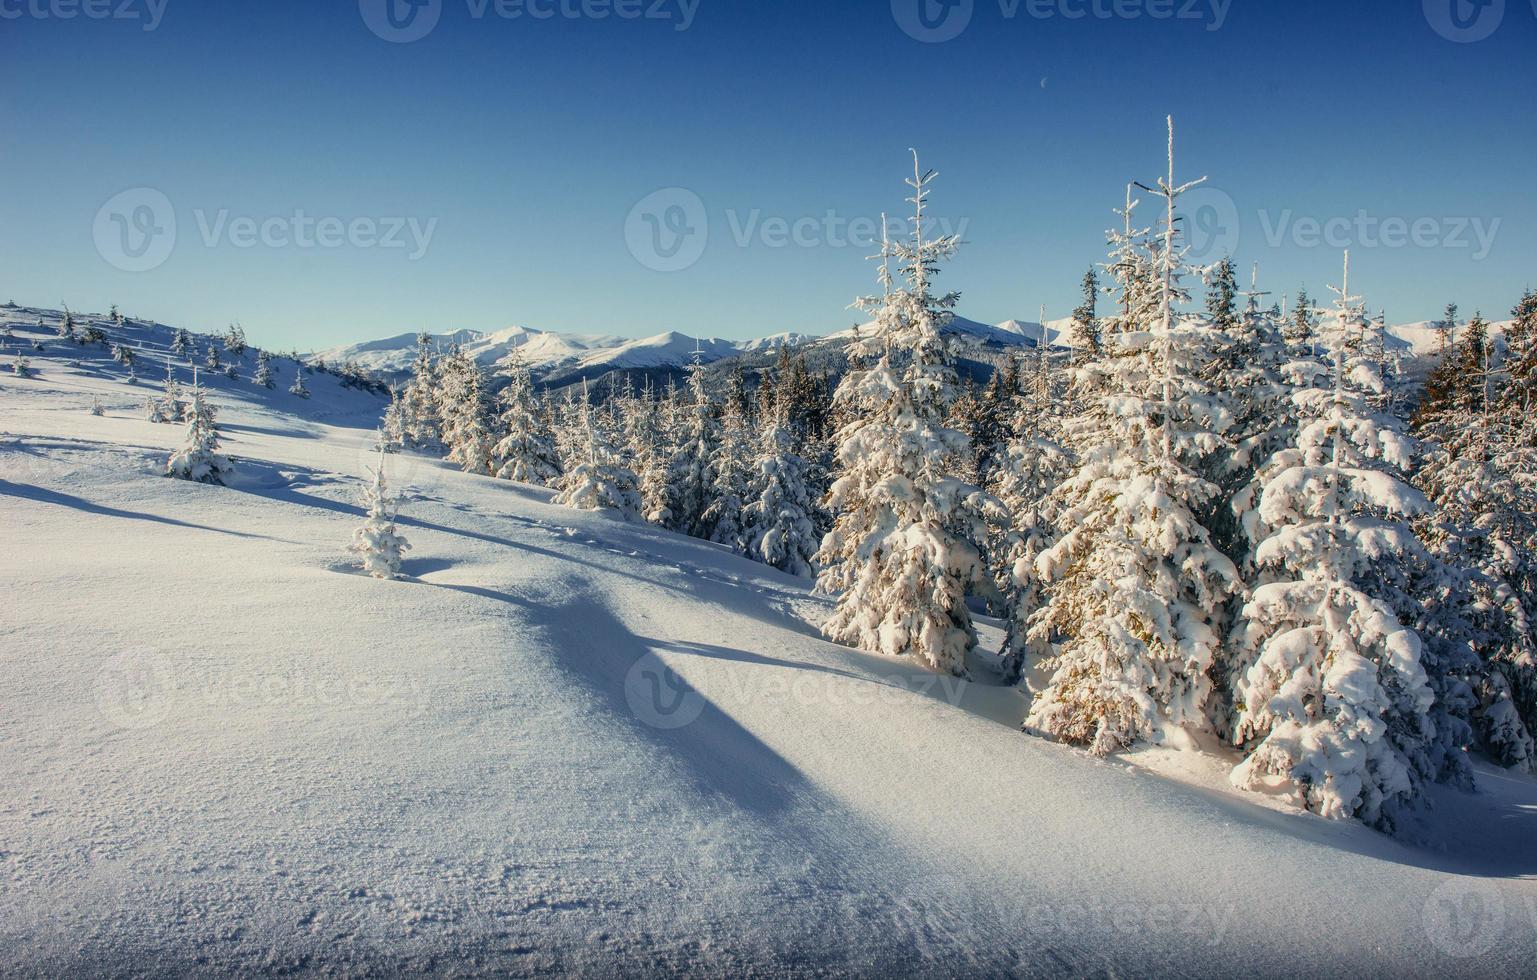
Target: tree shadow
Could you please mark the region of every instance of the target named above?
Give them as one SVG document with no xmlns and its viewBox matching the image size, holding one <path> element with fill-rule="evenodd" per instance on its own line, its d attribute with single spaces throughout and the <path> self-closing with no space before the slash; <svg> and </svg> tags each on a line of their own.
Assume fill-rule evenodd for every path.
<svg viewBox="0 0 1537 980">
<path fill-rule="evenodd" d="M 285 539 L 216 527 L 143 512 L 126 510 L 95 503 L 80 497 L 36 486 L 12 483 L 0 479 L 0 494 L 62 506 L 98 516 L 122 518 L 193 530 L 207 531 L 245 539 L 271 541 L 290 544 L 299 544 Z"/>
</svg>

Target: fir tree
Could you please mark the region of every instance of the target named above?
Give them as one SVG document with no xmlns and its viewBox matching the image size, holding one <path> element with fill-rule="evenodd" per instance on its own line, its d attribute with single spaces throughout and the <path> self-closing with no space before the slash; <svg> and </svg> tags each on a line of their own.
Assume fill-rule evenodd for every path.
<svg viewBox="0 0 1537 980">
<path fill-rule="evenodd" d="M 1087 357 L 1096 358 L 1102 354 L 1102 335 L 1097 312 L 1098 295 L 1100 288 L 1099 279 L 1095 269 L 1092 265 L 1086 273 L 1082 282 L 1083 297 L 1080 305 L 1073 310 L 1074 332 L 1078 345 L 1083 348 Z"/>
<path fill-rule="evenodd" d="M 247 348 L 245 333 L 242 327 L 237 323 L 231 323 L 228 328 L 223 338 L 224 347 L 233 357 L 238 358 L 242 357 Z"/>
<path fill-rule="evenodd" d="M 615 509 L 628 521 L 638 513 L 640 506 L 635 474 L 621 462 L 609 433 L 595 421 L 587 396 L 585 383 L 579 412 L 583 449 L 569 460 L 554 502 L 571 508 L 585 510 Z"/>
<path fill-rule="evenodd" d="M 502 407 L 499 423 L 503 436 L 493 449 L 495 475 L 499 478 L 546 486 L 552 485 L 560 474 L 559 459 L 555 449 L 553 435 L 546 426 L 534 393 L 531 375 L 515 350 L 502 364 L 501 371 L 508 381 L 497 397 Z"/>
<path fill-rule="evenodd" d="M 272 365 L 272 355 L 264 350 L 257 354 L 257 367 L 252 379 L 254 384 L 269 389 L 275 388 L 275 375 Z"/>
<path fill-rule="evenodd" d="M 1234 739 L 1248 754 L 1231 776 L 1236 786 L 1254 788 L 1278 782 L 1292 789 L 1300 803 L 1329 818 L 1357 817 L 1376 826 L 1391 827 L 1401 810 L 1418 797 L 1436 733 L 1429 713 L 1436 698 L 1422 660 L 1422 639 L 1396 616 L 1391 597 L 1408 580 L 1406 562 L 1423 549 L 1405 520 L 1428 510 L 1428 501 L 1401 479 L 1413 447 L 1391 419 L 1379 414 L 1360 385 L 1367 366 L 1350 351 L 1350 340 L 1364 314 L 1349 290 L 1348 255 L 1328 345 L 1333 359 L 1333 391 L 1305 388 L 1296 394 L 1306 421 L 1294 447 L 1282 451 L 1265 466 L 1253 535 L 1261 578 L 1242 614 L 1234 644 L 1247 666 L 1234 672 L 1238 713 Z"/>
<path fill-rule="evenodd" d="M 759 442 L 751 501 L 745 506 L 747 553 L 758 560 L 793 575 L 805 577 L 813 574 L 813 560 L 818 548 L 818 538 L 813 518 L 814 506 L 807 482 L 808 463 L 794 451 L 794 438 L 788 419 L 790 406 L 783 402 L 776 406 Z"/>
<path fill-rule="evenodd" d="M 668 465 L 668 492 L 665 510 L 670 517 L 665 526 L 682 533 L 700 537 L 710 537 L 710 520 L 707 514 L 713 504 L 722 435 L 719 419 L 704 387 L 704 372 L 696 366 L 689 374 L 691 402 L 681 410 L 679 439 Z"/>
<path fill-rule="evenodd" d="M 176 478 L 222 485 L 234 469 L 229 460 L 218 452 L 219 446 L 214 409 L 207 404 L 201 387 L 194 383 L 186 420 L 185 439 L 182 447 L 173 453 L 167 463 L 166 475 Z"/>
<path fill-rule="evenodd" d="M 719 441 L 711 467 L 710 502 L 702 516 L 703 527 L 707 529 L 709 540 L 725 545 L 739 553 L 747 551 L 749 543 L 745 509 L 752 490 L 753 464 L 749 429 L 752 417 L 751 405 L 739 366 L 728 381 L 722 402 Z"/>
<path fill-rule="evenodd" d="M 984 511 L 1002 508 L 978 489 L 949 475 L 970 451 L 965 435 L 942 424 L 958 381 L 941 327 L 951 315 L 958 294 L 935 295 L 930 288 L 939 262 L 952 256 L 959 245 L 957 236 L 926 238 L 925 207 L 934 171 L 923 172 L 914 153 L 912 233 L 909 242 L 883 242 L 881 279 L 885 296 L 863 299 L 859 305 L 875 312 L 875 330 L 856 344 L 855 355 L 871 362 L 846 374 L 835 395 L 850 420 L 841 432 L 838 459 L 842 469 L 828 496 L 837 520 L 821 546 L 819 589 L 842 593 L 822 632 L 831 640 L 891 656 L 912 655 L 937 670 L 965 676 L 967 655 L 977 640 L 965 597 L 994 591 L 979 544 L 986 536 Z M 899 262 L 904 282 L 896 288 L 888 269 L 891 258 Z"/>
<path fill-rule="evenodd" d="M 305 372 L 302 368 L 295 370 L 295 378 L 293 383 L 288 390 L 288 393 L 307 400 L 311 394 L 305 382 Z"/>
<path fill-rule="evenodd" d="M 178 356 L 190 361 L 190 353 L 193 349 L 190 336 L 185 329 L 178 329 L 175 333 L 171 347 L 172 352 Z"/>
<path fill-rule="evenodd" d="M 479 366 L 460 349 L 455 349 L 444 359 L 439 376 L 440 385 L 437 392 L 437 412 L 442 421 L 442 439 L 448 450 L 447 458 L 467 473 L 490 474 L 496 440 L 492 433 L 489 402 L 484 389 L 484 380 Z"/>
<path fill-rule="evenodd" d="M 377 467 L 370 469 L 372 481 L 364 490 L 364 502 L 367 508 L 366 521 L 354 531 L 349 550 L 358 555 L 361 569 L 373 577 L 387 580 L 401 577 L 402 555 L 410 546 L 398 529 L 395 522 L 400 498 L 390 494 L 385 471 L 387 456 L 381 451 Z"/>
<path fill-rule="evenodd" d="M 1154 259 L 1159 296 L 1156 319 L 1139 330 L 1108 338 L 1106 355 L 1082 370 L 1090 406 L 1086 417 L 1074 423 L 1089 433 L 1079 469 L 1051 498 L 1062 536 L 1036 558 L 1036 571 L 1050 588 L 1049 602 L 1029 618 L 1028 642 L 1043 646 L 1059 638 L 1050 684 L 1037 695 L 1025 728 L 1102 754 L 1207 728 L 1211 678 L 1222 640 L 1221 608 L 1241 587 L 1236 567 L 1212 543 L 1212 534 L 1202 522 L 1221 492 L 1198 472 L 1210 457 L 1228 446 L 1223 432 L 1232 418 L 1221 395 L 1200 378 L 1214 346 L 1211 327 L 1198 323 L 1176 325 L 1174 307 L 1182 298 L 1183 250 L 1177 247 L 1175 206 L 1180 195 L 1202 181 L 1176 185 L 1173 160 L 1173 120 L 1169 121 L 1169 173 L 1155 188 L 1165 205 L 1160 247 Z"/>
<path fill-rule="evenodd" d="M 1233 330 L 1238 324 L 1236 271 L 1231 258 L 1224 258 L 1212 270 L 1206 302 L 1206 310 L 1217 328 L 1223 330 Z"/>
</svg>

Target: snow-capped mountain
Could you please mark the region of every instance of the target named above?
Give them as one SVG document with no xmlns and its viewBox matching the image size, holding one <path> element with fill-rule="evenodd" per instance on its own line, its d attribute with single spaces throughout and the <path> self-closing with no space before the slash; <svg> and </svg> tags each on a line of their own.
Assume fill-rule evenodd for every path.
<svg viewBox="0 0 1537 980">
<path fill-rule="evenodd" d="M 822 341 L 839 344 L 853 336 L 853 328 L 822 334 L 789 332 L 742 341 L 693 337 L 673 330 L 641 339 L 607 334 L 563 334 L 518 325 L 492 332 L 462 330 L 428 335 L 439 349 L 459 344 L 484 367 L 491 368 L 516 351 L 536 376 L 546 382 L 575 382 L 582 378 L 597 378 L 612 370 L 676 369 L 695 362 L 712 363 L 733 357 Z M 1009 318 L 993 325 L 957 315 L 948 323 L 947 332 L 965 340 L 988 347 L 1037 347 L 1044 333 L 1052 347 L 1076 346 L 1070 317 L 1041 322 Z M 392 381 L 405 376 L 416 354 L 417 334 L 409 333 L 315 352 L 312 356 L 330 362 L 353 362 Z M 1435 322 L 1423 321 L 1388 327 L 1389 348 L 1418 355 L 1432 354 L 1440 348 L 1440 332 Z M 1493 323 L 1490 330 L 1498 335 L 1507 324 Z"/>
<path fill-rule="evenodd" d="M 544 379 L 600 375 L 614 369 L 678 368 L 697 361 L 707 363 L 783 345 L 797 346 L 815 338 L 793 332 L 745 341 L 690 337 L 672 330 L 646 338 L 629 338 L 611 335 L 563 334 L 516 326 L 493 332 L 463 330 L 429 335 L 433 344 L 441 349 L 458 344 L 482 366 L 492 367 L 516 351 L 535 374 Z M 330 362 L 352 362 L 392 379 L 407 372 L 416 354 L 417 335 L 413 333 L 315 352 L 312 356 Z"/>
</svg>

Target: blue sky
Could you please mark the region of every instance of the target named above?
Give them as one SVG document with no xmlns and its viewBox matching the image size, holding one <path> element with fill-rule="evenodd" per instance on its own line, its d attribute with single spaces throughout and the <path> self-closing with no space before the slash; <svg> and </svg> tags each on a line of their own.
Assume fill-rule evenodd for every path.
<svg viewBox="0 0 1537 980">
<path fill-rule="evenodd" d="M 85 16 L 80 0 L 0 0 L 0 168 L 0 300 L 131 312 L 205 330 L 239 319 L 257 343 L 305 349 L 420 329 L 531 327 L 642 336 L 668 329 L 726 337 L 838 329 L 854 321 L 846 305 L 874 282 L 863 245 L 846 241 L 885 211 L 903 213 L 911 145 L 938 171 L 933 213 L 968 241 L 943 278 L 976 320 L 1066 315 L 1130 179 L 1151 182 L 1163 169 L 1164 115 L 1176 116 L 1180 177 L 1208 175 L 1213 190 L 1193 203 L 1204 246 L 1261 265 L 1262 287 L 1280 293 L 1337 281 L 1340 244 L 1353 246 L 1354 286 L 1395 321 L 1431 318 L 1449 301 L 1503 317 L 1525 286 L 1537 284 L 1536 0 L 1342 3 L 1313 0 L 969 0 L 928 0 L 928 41 L 912 0 L 618 0 L 627 16 L 600 0 L 442 0 L 395 21 L 426 36 L 395 44 L 375 34 L 385 0 L 293 0 L 269 3 L 111 0 L 112 17 Z"/>
</svg>

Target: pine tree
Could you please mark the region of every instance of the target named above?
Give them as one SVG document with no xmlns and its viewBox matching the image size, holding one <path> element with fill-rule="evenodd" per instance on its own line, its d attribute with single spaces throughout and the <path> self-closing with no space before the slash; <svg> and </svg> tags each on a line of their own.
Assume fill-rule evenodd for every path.
<svg viewBox="0 0 1537 980">
<path fill-rule="evenodd" d="M 238 358 L 242 357 L 247 348 L 246 338 L 243 328 L 237 323 L 232 323 L 228 327 L 223 339 L 224 347 L 233 357 Z"/>
<path fill-rule="evenodd" d="M 1100 288 L 1099 279 L 1095 269 L 1092 265 L 1086 273 L 1082 282 L 1083 298 L 1081 304 L 1073 310 L 1074 333 L 1077 345 L 1083 348 L 1087 357 L 1096 358 L 1102 354 L 1102 333 L 1097 312 L 1098 295 Z"/>
<path fill-rule="evenodd" d="M 1047 652 L 1043 644 L 1032 644 L 1029 639 L 1029 621 L 1044 602 L 1044 584 L 1036 571 L 1035 561 L 1055 540 L 1056 530 L 1050 496 L 1072 472 L 1074 458 L 1061 442 L 1060 400 L 1050 396 L 1055 386 L 1049 373 L 1031 388 L 1032 396 L 1018 401 L 1014 408 L 1010 438 L 987 485 L 1011 515 L 1008 524 L 997 529 L 988 549 L 995 576 L 1004 585 L 1006 633 L 1000 652 L 1000 675 L 1005 684 L 1019 683 L 1028 655 L 1043 656 Z M 1094 358 L 1103 357 L 1106 349 L 1101 343 Z"/>
<path fill-rule="evenodd" d="M 167 464 L 166 475 L 176 478 L 222 485 L 233 471 L 232 463 L 217 451 L 220 447 L 213 408 L 207 404 L 202 388 L 194 383 L 187 414 L 184 445 L 171 455 Z"/>
<path fill-rule="evenodd" d="M 222 369 L 222 364 L 218 348 L 214 344 L 210 343 L 206 348 L 205 367 L 212 371 L 217 371 Z"/>
<path fill-rule="evenodd" d="M 881 279 L 884 295 L 859 301 L 862 308 L 875 311 L 875 331 L 855 347 L 855 354 L 872 362 L 845 375 L 834 396 L 850 420 L 841 432 L 838 459 L 842 469 L 828 496 L 837 517 L 818 554 L 824 569 L 818 588 L 842 593 L 823 631 L 830 640 L 893 656 L 913 655 L 935 670 L 965 676 L 967 655 L 977 642 L 966 600 L 967 595 L 995 592 L 978 542 L 986 539 L 986 510 L 1001 516 L 1001 504 L 950 475 L 970 451 L 965 435 L 942 424 L 958 381 L 942 330 L 959 295 L 934 295 L 930 286 L 940 261 L 950 258 L 960 245 L 956 235 L 927 239 L 924 212 L 935 172 L 922 170 L 914 153 L 912 232 L 909 242 L 883 242 Z M 888 268 L 891 258 L 900 263 L 903 283 L 895 287 Z"/>
<path fill-rule="evenodd" d="M 610 435 L 593 417 L 584 382 L 579 414 L 579 428 L 584 446 L 580 453 L 569 459 L 554 502 L 571 508 L 585 510 L 615 509 L 628 521 L 639 513 L 640 503 L 635 474 L 621 462 Z"/>
<path fill-rule="evenodd" d="M 124 318 L 116 304 L 112 304 L 108 315 L 111 322 L 116 326 L 120 328 L 124 326 Z"/>
<path fill-rule="evenodd" d="M 385 471 L 387 456 L 381 451 L 377 467 L 371 469 L 372 482 L 364 489 L 364 502 L 367 508 L 367 519 L 354 531 L 349 550 L 359 556 L 361 569 L 373 577 L 387 580 L 401 577 L 402 554 L 411 547 L 395 524 L 399 498 L 390 494 Z"/>
<path fill-rule="evenodd" d="M 747 518 L 744 512 L 750 495 L 753 472 L 752 446 L 749 431 L 752 421 L 751 404 L 739 366 L 728 380 L 721 406 L 720 437 L 711 467 L 712 482 L 709 492 L 710 502 L 702 516 L 703 527 L 707 529 L 709 540 L 728 546 L 736 553 L 746 552 L 749 544 Z"/>
<path fill-rule="evenodd" d="M 19 350 L 14 354 L 10 365 L 13 375 L 21 379 L 29 378 L 32 374 L 28 360 Z"/>
<path fill-rule="evenodd" d="M 1450 354 L 1454 346 L 1458 324 L 1458 305 L 1454 303 L 1448 303 L 1443 318 L 1435 324 L 1439 339 L 1439 353 L 1444 357 Z"/>
<path fill-rule="evenodd" d="M 460 349 L 455 348 L 440 364 L 437 412 L 442 421 L 442 440 L 448 451 L 447 458 L 460 466 L 463 472 L 486 475 L 492 473 L 492 458 L 497 441 L 492 433 L 489 401 L 485 393 L 482 373 L 478 365 Z"/>
<path fill-rule="evenodd" d="M 136 381 L 136 357 L 132 348 L 125 344 L 114 344 L 111 350 L 111 356 L 115 362 L 124 366 L 127 370 L 128 378 L 130 382 Z"/>
<path fill-rule="evenodd" d="M 1537 450 L 1525 436 L 1531 421 L 1524 411 L 1514 411 L 1506 393 L 1510 375 L 1498 369 L 1484 318 L 1477 314 L 1426 383 L 1426 396 L 1415 416 L 1415 432 L 1425 443 L 1416 480 L 1436 509 L 1417 524 L 1417 530 L 1438 559 L 1455 569 L 1456 576 L 1432 589 L 1419 588 L 1420 598 L 1439 615 L 1440 630 L 1454 644 L 1470 643 L 1482 663 L 1477 716 L 1483 745 L 1500 763 L 1529 769 L 1537 760 L 1530 751 L 1532 727 L 1537 725 L 1537 639 L 1532 628 L 1537 619 L 1537 600 L 1532 599 L 1537 570 Z"/>
<path fill-rule="evenodd" d="M 1236 270 L 1231 258 L 1224 258 L 1212 270 L 1206 302 L 1206 309 L 1214 324 L 1220 330 L 1234 330 L 1238 325 Z"/>
<path fill-rule="evenodd" d="M 178 356 L 190 361 L 190 353 L 193 348 L 190 336 L 185 329 L 177 329 L 171 347 L 172 352 Z"/>
<path fill-rule="evenodd" d="M 1349 289 L 1347 253 L 1345 278 L 1339 290 L 1329 347 L 1333 362 L 1333 391 L 1305 388 L 1296 395 L 1306 419 L 1294 448 L 1283 450 L 1265 466 L 1254 534 L 1262 577 L 1243 610 L 1234 645 L 1247 665 L 1234 672 L 1238 716 L 1234 740 L 1248 755 L 1231 776 L 1237 786 L 1288 785 L 1302 804 L 1329 818 L 1355 817 L 1387 829 L 1418 796 L 1436 734 L 1430 713 L 1436 697 L 1422 660 L 1422 639 L 1396 616 L 1391 599 L 1409 581 L 1407 562 L 1423 551 L 1406 520 L 1430 509 L 1426 499 L 1401 479 L 1413 448 L 1394 420 L 1377 412 L 1361 385 L 1368 366 L 1349 349 L 1364 313 Z"/>
<path fill-rule="evenodd" d="M 715 408 L 705 390 L 703 371 L 697 366 L 690 370 L 689 382 L 692 401 L 680 412 L 677 444 L 668 464 L 668 493 L 665 509 L 670 517 L 665 526 L 682 533 L 700 537 L 710 537 L 710 523 L 707 514 L 713 504 L 722 435 Z"/>
<path fill-rule="evenodd" d="M 1296 305 L 1284 333 L 1285 338 L 1295 351 L 1306 351 L 1313 354 L 1317 341 L 1318 315 L 1312 299 L 1304 285 L 1299 291 Z"/>
<path fill-rule="evenodd" d="M 1106 322 L 1111 332 L 1127 332 L 1141 329 L 1156 318 L 1159 299 L 1149 240 L 1151 228 L 1135 228 L 1135 210 L 1141 202 L 1133 197 L 1133 185 L 1128 184 L 1124 208 L 1114 210 L 1123 220 L 1123 228 L 1107 230 L 1107 241 L 1111 249 L 1109 261 L 1103 265 L 1113 282 L 1106 290 L 1117 295 L 1118 312 Z"/>
<path fill-rule="evenodd" d="M 272 365 L 272 355 L 264 350 L 257 354 L 257 367 L 252 379 L 254 384 L 269 389 L 275 388 L 275 375 Z"/>
<path fill-rule="evenodd" d="M 1241 586 L 1236 568 L 1215 546 L 1201 516 L 1209 512 L 1221 491 L 1198 472 L 1210 457 L 1228 446 L 1223 431 L 1231 418 L 1222 396 L 1201 380 L 1202 370 L 1212 357 L 1212 329 L 1203 323 L 1176 324 L 1174 308 L 1182 299 L 1183 250 L 1176 247 L 1176 201 L 1199 181 L 1175 184 L 1172 118 L 1169 122 L 1169 174 L 1155 188 L 1167 207 L 1155 261 L 1159 297 L 1157 317 L 1141 329 L 1107 339 L 1107 354 L 1081 371 L 1090 406 L 1087 416 L 1074 424 L 1088 433 L 1079 470 L 1052 495 L 1061 537 L 1036 558 L 1036 571 L 1051 589 L 1047 604 L 1030 617 L 1028 641 L 1042 646 L 1060 637 L 1050 682 L 1033 703 L 1025 728 L 1105 755 L 1142 741 L 1159 742 L 1208 727 L 1209 672 L 1217 660 L 1222 636 L 1221 608 Z"/>
<path fill-rule="evenodd" d="M 552 485 L 560 474 L 560 465 L 552 434 L 545 425 L 533 388 L 531 374 L 515 350 L 502 364 L 501 372 L 508 380 L 498 397 L 502 409 L 499 422 L 503 436 L 493 449 L 494 474 L 499 478 L 545 486 Z"/>
<path fill-rule="evenodd" d="M 308 399 L 311 394 L 305 382 L 305 372 L 301 366 L 295 372 L 295 380 L 288 390 L 289 393 L 301 398 Z"/>
<path fill-rule="evenodd" d="M 441 437 L 435 392 L 439 384 L 439 374 L 430 336 L 422 332 L 417 339 L 417 353 L 412 366 L 412 377 L 400 394 L 400 438 L 403 445 L 425 448 L 435 446 Z"/>
<path fill-rule="evenodd" d="M 808 463 L 794 451 L 795 439 L 789 423 L 789 403 L 778 403 L 775 407 L 758 445 L 751 501 L 745 506 L 747 553 L 756 559 L 790 574 L 803 577 L 811 576 L 819 541 L 813 517 L 814 503 L 807 482 Z"/>
<path fill-rule="evenodd" d="M 179 421 L 183 416 L 180 388 L 175 379 L 170 360 L 167 356 L 166 363 L 166 378 L 162 393 L 158 398 L 151 398 L 146 401 L 146 416 L 148 421 L 156 423 L 165 423 Z"/>
</svg>

